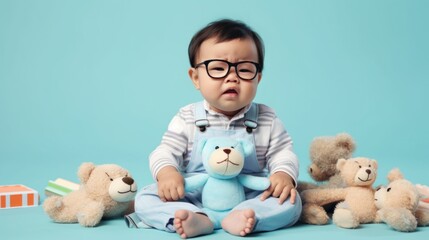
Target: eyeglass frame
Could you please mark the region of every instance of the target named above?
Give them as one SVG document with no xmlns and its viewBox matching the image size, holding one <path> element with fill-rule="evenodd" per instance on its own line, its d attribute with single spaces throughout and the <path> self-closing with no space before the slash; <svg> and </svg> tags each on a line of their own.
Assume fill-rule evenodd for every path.
<svg viewBox="0 0 429 240">
<path fill-rule="evenodd" d="M 235 69 L 237 75 L 240 79 L 245 80 L 254 80 L 257 75 L 257 74 L 261 72 L 260 64 L 252 61 L 241 61 L 234 63 L 232 63 L 226 60 L 220 59 L 210 59 L 199 63 L 194 66 L 195 69 L 203 65 L 205 65 L 206 73 L 207 71 L 208 76 L 214 79 L 221 79 L 226 77 L 229 73 L 231 69 L 231 67 L 232 65 Z M 208 66 L 210 62 L 214 62 L 212 61 L 220 61 L 225 63 L 228 65 L 228 69 L 225 74 L 225 76 L 219 77 L 213 77 L 209 72 Z M 255 75 L 251 78 L 248 79 L 244 78 L 241 77 L 237 69 L 237 66 L 243 63 L 251 63 L 255 65 L 256 69 Z"/>
</svg>

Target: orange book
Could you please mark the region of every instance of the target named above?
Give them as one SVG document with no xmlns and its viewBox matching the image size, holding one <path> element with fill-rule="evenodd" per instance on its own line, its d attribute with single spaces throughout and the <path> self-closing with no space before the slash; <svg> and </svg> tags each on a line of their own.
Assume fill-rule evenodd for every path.
<svg viewBox="0 0 429 240">
<path fill-rule="evenodd" d="M 38 206 L 39 202 L 39 195 L 37 191 L 26 186 L 18 184 L 19 185 L 14 185 L 0 186 L 0 209 L 27 207 Z"/>
</svg>

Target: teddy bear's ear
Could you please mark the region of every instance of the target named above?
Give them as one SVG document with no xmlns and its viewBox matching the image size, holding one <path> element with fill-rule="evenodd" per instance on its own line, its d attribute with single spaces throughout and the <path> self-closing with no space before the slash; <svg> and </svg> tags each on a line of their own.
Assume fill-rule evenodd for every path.
<svg viewBox="0 0 429 240">
<path fill-rule="evenodd" d="M 87 162 L 80 165 L 78 172 L 78 176 L 80 180 L 81 183 L 86 183 L 88 180 L 91 174 L 91 172 L 95 169 L 96 165 L 90 162 Z"/>
<path fill-rule="evenodd" d="M 243 148 L 245 156 L 248 156 L 252 154 L 254 150 L 254 146 L 253 143 L 252 143 L 246 139 L 240 139 L 239 141 Z"/>
<path fill-rule="evenodd" d="M 371 160 L 371 164 L 374 169 L 378 169 L 378 162 L 375 160 Z"/>
<path fill-rule="evenodd" d="M 403 175 L 402 174 L 398 168 L 394 168 L 396 169 L 393 169 L 389 172 L 388 177 L 387 176 L 389 182 L 396 181 L 394 180 L 404 179 Z"/>
<path fill-rule="evenodd" d="M 343 158 L 342 158 L 338 160 L 336 166 L 337 170 L 340 171 L 341 171 L 345 164 L 346 164 L 347 160 Z"/>
<path fill-rule="evenodd" d="M 339 135 L 338 133 L 335 139 L 336 146 L 347 150 L 347 151 L 351 153 L 354 152 L 355 148 L 355 143 L 351 135 L 350 135 L 346 133 L 340 133 Z"/>
</svg>

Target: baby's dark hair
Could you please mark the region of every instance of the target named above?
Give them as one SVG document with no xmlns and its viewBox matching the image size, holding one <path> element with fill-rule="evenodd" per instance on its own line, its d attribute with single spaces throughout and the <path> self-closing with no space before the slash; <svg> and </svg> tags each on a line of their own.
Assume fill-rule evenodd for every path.
<svg viewBox="0 0 429 240">
<path fill-rule="evenodd" d="M 258 55 L 258 62 L 260 66 L 259 70 L 261 73 L 263 68 L 264 62 L 264 45 L 262 40 L 260 36 L 247 25 L 240 21 L 228 19 L 223 19 L 209 23 L 206 27 L 205 27 L 196 33 L 191 40 L 188 48 L 188 52 L 190 64 L 194 68 L 196 64 L 195 59 L 201 45 L 207 39 L 215 37 L 218 42 L 223 42 L 232 40 L 237 39 L 242 39 L 249 38 L 253 40 L 256 46 Z"/>
</svg>

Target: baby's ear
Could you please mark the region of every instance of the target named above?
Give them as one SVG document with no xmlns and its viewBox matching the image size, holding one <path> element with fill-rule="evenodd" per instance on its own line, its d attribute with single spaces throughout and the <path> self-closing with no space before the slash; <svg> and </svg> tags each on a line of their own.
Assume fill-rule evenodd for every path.
<svg viewBox="0 0 429 240">
<path fill-rule="evenodd" d="M 243 148 L 245 156 L 248 156 L 252 154 L 254 150 L 254 144 L 249 141 L 245 139 L 240 139 L 239 141 Z"/>
<path fill-rule="evenodd" d="M 188 71 L 189 76 L 194 86 L 198 91 L 200 88 L 198 77 L 198 72 L 195 68 L 191 67 Z"/>
<path fill-rule="evenodd" d="M 92 172 L 95 169 L 96 165 L 90 162 L 87 162 L 80 165 L 78 172 L 78 176 L 80 180 L 81 183 L 85 184 L 88 180 Z"/>
</svg>

